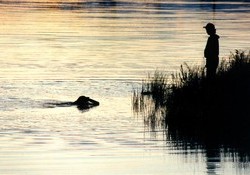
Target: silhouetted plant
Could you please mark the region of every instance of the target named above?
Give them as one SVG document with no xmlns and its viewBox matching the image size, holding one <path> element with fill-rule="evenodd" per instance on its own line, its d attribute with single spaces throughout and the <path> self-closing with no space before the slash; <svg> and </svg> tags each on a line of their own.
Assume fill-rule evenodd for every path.
<svg viewBox="0 0 250 175">
<path fill-rule="evenodd" d="M 141 106 L 145 109 L 150 102 L 151 109 L 154 103 L 150 116 L 160 109 L 165 109 L 164 117 L 160 117 L 168 124 L 174 125 L 178 125 L 182 127 L 188 126 L 197 127 L 206 127 L 212 125 L 214 126 L 223 124 L 229 126 L 230 123 L 235 123 L 235 118 L 248 122 L 249 111 L 248 108 L 250 96 L 250 55 L 236 49 L 235 53 L 232 52 L 228 60 L 222 60 L 218 68 L 217 75 L 213 79 L 209 79 L 206 77 L 205 68 L 198 66 L 189 67 L 187 64 L 181 65 L 180 72 L 178 73 L 172 74 L 169 80 L 167 75 L 158 71 L 156 71 L 153 77 L 150 76 L 142 82 L 142 87 L 141 92 L 138 91 L 134 94 L 140 101 Z M 147 98 L 142 97 L 147 95 Z"/>
<path fill-rule="evenodd" d="M 145 117 L 144 119 L 147 124 L 151 126 L 155 126 L 163 120 L 164 120 L 165 108 L 165 101 L 168 91 L 167 77 L 166 74 L 156 71 L 153 76 L 149 74 L 147 79 L 142 81 L 142 85 L 141 90 L 135 90 L 133 94 L 133 107 L 135 112 L 140 113 Z"/>
<path fill-rule="evenodd" d="M 240 162 L 244 162 L 249 161 L 250 153 L 250 126 L 250 58 L 250 54 L 236 49 L 235 53 L 231 53 L 228 59 L 222 60 L 217 70 L 216 76 L 212 78 L 207 78 L 205 68 L 197 66 L 191 67 L 186 64 L 181 65 L 180 72 L 172 74 L 170 78 L 157 70 L 153 77 L 150 76 L 142 82 L 142 89 L 134 92 L 134 98 L 140 103 L 134 103 L 134 107 L 140 106 L 139 112 L 144 116 L 145 122 L 153 128 L 162 123 L 167 129 L 166 136 L 176 144 L 177 149 L 187 149 L 191 147 L 194 149 L 201 149 L 206 152 L 209 159 L 210 150 L 217 150 L 214 152 L 220 154 L 220 151 L 223 150 L 224 155 L 231 155 Z"/>
</svg>

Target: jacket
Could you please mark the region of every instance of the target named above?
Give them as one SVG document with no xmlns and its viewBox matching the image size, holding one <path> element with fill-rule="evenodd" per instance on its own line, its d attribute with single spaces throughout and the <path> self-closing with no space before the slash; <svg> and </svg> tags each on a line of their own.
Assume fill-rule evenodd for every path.
<svg viewBox="0 0 250 175">
<path fill-rule="evenodd" d="M 219 56 L 219 39 L 220 37 L 216 34 L 212 35 L 211 34 L 209 38 L 208 38 L 206 46 L 204 52 L 204 57 L 207 58 L 218 58 Z"/>
</svg>

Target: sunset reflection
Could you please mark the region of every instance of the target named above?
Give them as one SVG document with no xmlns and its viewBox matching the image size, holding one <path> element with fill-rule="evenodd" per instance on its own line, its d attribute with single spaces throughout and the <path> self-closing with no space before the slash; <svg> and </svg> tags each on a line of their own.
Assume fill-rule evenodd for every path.
<svg viewBox="0 0 250 175">
<path fill-rule="evenodd" d="M 24 0 L 2 0 L 0 4 L 0 101 L 1 122 L 0 173 L 7 174 L 79 174 L 85 173 L 92 174 L 139 174 L 181 174 L 185 175 L 196 174 L 204 175 L 225 173 L 231 175 L 237 171 L 249 174 L 248 160 L 241 164 L 246 167 L 235 169 L 231 151 L 221 153 L 220 147 L 190 149 L 190 143 L 175 137 L 173 133 L 160 127 L 149 127 L 141 116 L 134 116 L 131 108 L 131 92 L 139 87 L 142 79 L 158 70 L 170 75 L 176 72 L 184 62 L 190 65 L 197 65 L 204 66 L 203 52 L 207 39 L 203 26 L 209 22 L 214 23 L 220 36 L 220 56 L 221 60 L 227 56 L 236 49 L 249 50 L 250 6 L 249 1 L 172 0 Z M 100 102 L 100 105 L 87 111 L 79 110 L 75 107 L 44 106 L 44 104 L 56 102 L 61 103 L 74 100 L 83 94 Z M 186 144 L 186 149 L 175 144 Z"/>
</svg>

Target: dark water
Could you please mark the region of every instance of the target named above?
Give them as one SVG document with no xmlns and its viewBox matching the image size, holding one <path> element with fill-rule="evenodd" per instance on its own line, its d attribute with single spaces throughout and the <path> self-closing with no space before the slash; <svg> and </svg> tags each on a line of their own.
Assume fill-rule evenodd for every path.
<svg viewBox="0 0 250 175">
<path fill-rule="evenodd" d="M 50 1 L 35 0 L 19 1 L 6 0 L 0 2 L 0 101 L 0 118 L 1 122 L 0 131 L 0 174 L 158 174 L 250 174 L 249 163 L 244 147 L 239 151 L 234 151 L 234 145 L 226 151 L 220 144 L 216 145 L 203 144 L 199 141 L 192 142 L 193 138 L 186 134 L 177 134 L 160 127 L 152 128 L 145 125 L 142 116 L 135 117 L 132 111 L 131 99 L 132 91 L 147 74 L 158 69 L 168 72 L 176 71 L 182 63 L 203 65 L 203 51 L 207 36 L 202 27 L 208 22 L 216 23 L 221 45 L 220 58 L 226 57 L 235 49 L 249 50 L 250 1 L 194 1 L 189 0 L 171 1 L 149 0 L 107 1 L 79 1 L 75 0 L 63 1 L 56 0 Z M 43 104 L 49 102 L 74 101 L 80 95 L 88 96 L 99 101 L 101 105 L 84 113 L 75 107 L 59 108 L 44 108 Z"/>
</svg>

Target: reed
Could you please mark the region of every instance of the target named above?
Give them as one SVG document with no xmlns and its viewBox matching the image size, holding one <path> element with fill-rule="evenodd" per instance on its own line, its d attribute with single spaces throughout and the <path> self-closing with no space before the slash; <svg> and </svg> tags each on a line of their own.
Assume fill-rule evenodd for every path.
<svg viewBox="0 0 250 175">
<path fill-rule="evenodd" d="M 153 76 L 149 75 L 147 79 L 143 81 L 141 89 L 134 93 L 134 99 L 137 99 L 137 105 L 135 102 L 133 107 L 140 106 L 140 111 L 145 110 L 149 105 L 150 108 L 147 120 L 155 121 L 159 118 L 169 126 L 178 126 L 182 128 L 201 128 L 215 126 L 227 126 L 232 129 L 236 124 L 245 125 L 249 124 L 250 120 L 250 114 L 249 110 L 250 100 L 250 54 L 239 50 L 237 50 L 231 54 L 227 60 L 222 60 L 219 66 L 216 77 L 212 79 L 207 79 L 205 68 L 198 66 L 189 67 L 187 64 L 181 65 L 179 72 L 171 75 L 170 77 L 157 70 Z M 165 112 L 161 112 L 161 117 L 152 117 L 159 110 Z M 235 124 L 232 127 L 231 124 Z"/>
<path fill-rule="evenodd" d="M 155 71 L 154 75 L 152 77 L 149 73 L 147 79 L 143 80 L 142 83 L 141 89 L 134 90 L 133 95 L 133 108 L 136 113 L 140 113 L 144 118 L 145 123 L 153 128 L 157 126 L 162 124 L 162 122 L 164 119 L 164 114 L 166 110 L 165 107 L 165 101 L 168 91 L 167 75 L 159 71 Z"/>
<path fill-rule="evenodd" d="M 153 76 L 149 76 L 142 82 L 142 86 L 140 90 L 134 91 L 134 108 L 143 115 L 145 123 L 153 130 L 159 127 L 165 127 L 167 140 L 172 141 L 177 149 L 188 150 L 190 149 L 199 151 L 202 150 L 205 152 L 208 159 L 215 154 L 233 157 L 240 162 L 249 162 L 250 154 L 250 107 L 250 54 L 237 50 L 230 55 L 228 59 L 222 60 L 218 68 L 216 76 L 212 79 L 206 77 L 206 71 L 203 67 L 195 66 L 191 67 L 185 64 L 180 67 L 180 71 L 169 76 L 157 70 Z"/>
</svg>

